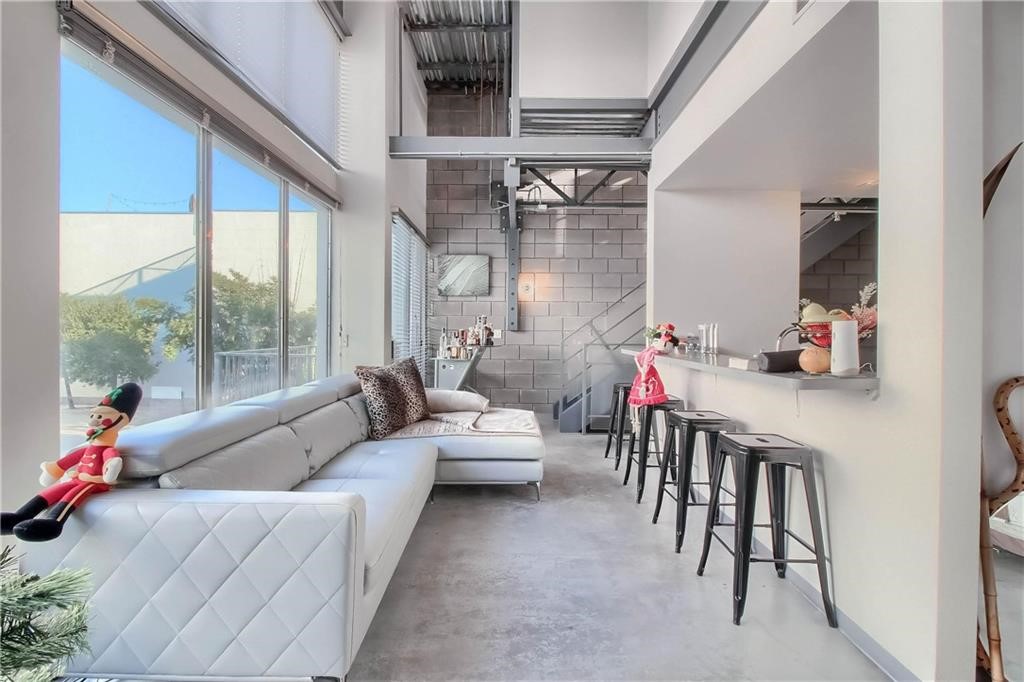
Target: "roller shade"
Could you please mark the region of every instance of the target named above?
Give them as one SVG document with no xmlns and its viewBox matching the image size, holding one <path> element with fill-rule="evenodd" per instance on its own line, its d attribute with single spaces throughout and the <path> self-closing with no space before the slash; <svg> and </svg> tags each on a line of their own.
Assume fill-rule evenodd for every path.
<svg viewBox="0 0 1024 682">
<path fill-rule="evenodd" d="M 337 164 L 339 117 L 340 71 L 340 43 L 338 35 L 320 3 L 310 0 L 296 0 L 289 2 L 210 2 L 206 0 L 162 0 L 151 5 L 186 31 L 206 47 L 207 56 L 219 58 L 234 70 L 233 76 L 241 79 L 285 119 L 318 152 Z"/>
</svg>

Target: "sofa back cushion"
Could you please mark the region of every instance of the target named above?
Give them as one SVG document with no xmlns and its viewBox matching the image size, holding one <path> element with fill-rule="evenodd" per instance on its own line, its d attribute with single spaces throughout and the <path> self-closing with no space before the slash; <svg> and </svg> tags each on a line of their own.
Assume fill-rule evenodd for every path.
<svg viewBox="0 0 1024 682">
<path fill-rule="evenodd" d="M 229 405 L 190 413 L 126 429 L 119 437 L 117 446 L 124 458 L 122 477 L 134 479 L 154 477 L 181 467 L 194 460 L 275 426 L 279 420 L 279 413 L 266 407 Z"/>
<path fill-rule="evenodd" d="M 306 451 L 296 434 L 287 426 L 275 426 L 260 433 L 213 452 L 159 476 L 160 488 L 189 489 L 256 490 L 289 491 L 307 478 L 309 472 Z"/>
<path fill-rule="evenodd" d="M 239 406 L 249 406 L 253 405 L 265 407 L 276 411 L 279 416 L 279 422 L 283 424 L 300 416 L 337 401 L 338 393 L 335 388 L 327 386 L 316 386 L 304 385 L 279 390 L 238 401 L 232 404 Z"/>
<path fill-rule="evenodd" d="M 344 401 L 339 401 L 297 418 L 286 425 L 294 431 L 301 442 L 307 454 L 310 475 L 319 470 L 322 466 L 351 445 L 366 440 L 366 428 L 350 405 Z"/>
<path fill-rule="evenodd" d="M 360 392 L 361 388 L 359 380 L 353 373 L 346 373 L 334 375 L 307 383 L 305 386 L 324 387 L 334 390 L 337 394 L 339 399 L 343 399 L 354 395 Z"/>
</svg>

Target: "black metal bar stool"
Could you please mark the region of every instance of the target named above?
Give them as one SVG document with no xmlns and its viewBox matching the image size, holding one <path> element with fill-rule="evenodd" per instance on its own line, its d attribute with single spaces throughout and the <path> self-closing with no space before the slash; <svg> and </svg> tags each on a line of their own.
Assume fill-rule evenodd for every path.
<svg viewBox="0 0 1024 682">
<path fill-rule="evenodd" d="M 613 387 L 606 448 L 604 457 L 608 459 L 613 439 L 616 443 L 615 467 L 617 471 L 621 457 L 622 443 L 625 432 L 625 425 L 628 407 L 627 402 L 628 394 L 632 383 L 624 383 L 615 383 Z"/>
<path fill-rule="evenodd" d="M 665 450 L 668 455 L 662 457 L 658 491 L 652 523 L 657 523 L 665 494 L 676 501 L 676 538 L 675 551 L 679 553 L 684 538 L 688 506 L 706 506 L 709 502 L 697 502 L 693 487 L 699 485 L 711 485 L 711 481 L 692 481 L 692 471 L 698 433 L 704 433 L 709 476 L 713 469 L 713 454 L 717 447 L 719 433 L 728 430 L 732 424 L 731 418 L 713 411 L 672 411 L 667 414 L 667 430 Z M 668 472 L 673 468 L 677 468 L 674 493 L 667 483 Z"/>
<path fill-rule="evenodd" d="M 821 516 L 817 496 L 815 472 L 817 455 L 807 446 L 774 434 L 747 434 L 721 433 L 714 459 L 709 506 L 702 553 L 697 573 L 703 576 L 712 537 L 718 540 L 734 555 L 733 622 L 739 624 L 744 610 L 751 562 L 773 562 L 780 578 L 784 578 L 787 563 L 816 563 L 825 613 L 830 627 L 837 627 L 835 611 L 829 590 Z M 812 533 L 813 545 L 791 532 L 786 525 L 785 468 L 794 468 L 802 473 Z M 721 485 L 726 457 L 734 457 L 736 482 L 736 524 L 721 523 L 718 516 Z M 762 463 L 766 466 L 771 524 L 754 524 L 759 473 Z M 754 527 L 771 528 L 773 557 L 769 558 L 754 557 L 751 552 Z M 792 538 L 814 555 L 814 559 L 789 559 L 787 549 L 787 538 Z M 733 549 L 716 533 L 716 526 L 735 525 Z"/>
<path fill-rule="evenodd" d="M 665 413 L 685 408 L 682 399 L 671 399 L 666 402 L 658 404 L 641 406 L 639 410 L 641 423 L 639 446 L 639 452 L 633 453 L 636 440 L 636 433 L 631 431 L 629 441 L 629 447 L 623 486 L 628 484 L 632 466 L 634 462 L 638 465 L 637 480 L 637 503 L 641 502 L 645 487 L 646 477 L 646 469 L 651 468 L 660 468 L 660 464 L 662 452 L 660 448 L 655 448 L 656 460 L 655 464 L 649 464 L 650 444 L 656 413 L 661 412 Z"/>
</svg>

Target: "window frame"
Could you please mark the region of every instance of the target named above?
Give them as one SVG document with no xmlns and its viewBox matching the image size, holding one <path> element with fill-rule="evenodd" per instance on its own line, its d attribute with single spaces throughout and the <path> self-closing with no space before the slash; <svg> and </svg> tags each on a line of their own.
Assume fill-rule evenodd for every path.
<svg viewBox="0 0 1024 682">
<path fill-rule="evenodd" d="M 196 202 L 196 272 L 195 371 L 196 411 L 215 406 L 213 395 L 214 382 L 212 231 L 215 227 L 213 205 L 213 152 L 215 144 L 227 144 L 277 181 L 279 194 L 278 247 L 277 275 L 280 289 L 278 304 L 278 388 L 289 388 L 288 297 L 289 262 L 288 258 L 289 200 L 293 194 L 317 208 L 325 221 L 321 230 L 318 217 L 317 255 L 317 328 L 318 361 L 314 380 L 331 375 L 332 333 L 333 229 L 340 202 L 322 190 L 228 121 L 211 113 L 205 104 L 166 78 L 136 54 L 76 11 L 61 12 L 61 37 L 103 63 L 173 110 L 195 124 L 197 145 Z"/>
</svg>

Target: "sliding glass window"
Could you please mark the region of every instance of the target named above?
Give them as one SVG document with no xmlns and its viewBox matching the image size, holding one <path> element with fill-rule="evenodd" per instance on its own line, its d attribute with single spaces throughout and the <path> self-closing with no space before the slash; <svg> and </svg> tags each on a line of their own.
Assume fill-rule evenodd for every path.
<svg viewBox="0 0 1024 682">
<path fill-rule="evenodd" d="M 145 395 L 134 422 L 139 424 L 325 377 L 329 369 L 328 350 L 330 208 L 223 138 L 139 82 L 70 40 L 62 41 L 61 81 L 60 242 L 62 436 L 68 446 L 81 439 L 90 407 L 113 386 L 129 380 L 141 383 Z"/>
<path fill-rule="evenodd" d="M 145 397 L 134 422 L 144 423 L 196 409 L 195 310 L 191 304 L 196 280 L 196 225 L 195 202 L 199 126 L 106 64 L 65 40 L 61 62 L 60 244 L 62 441 L 69 445 L 81 440 L 91 407 L 111 388 L 130 379 L 142 383 Z"/>
</svg>

